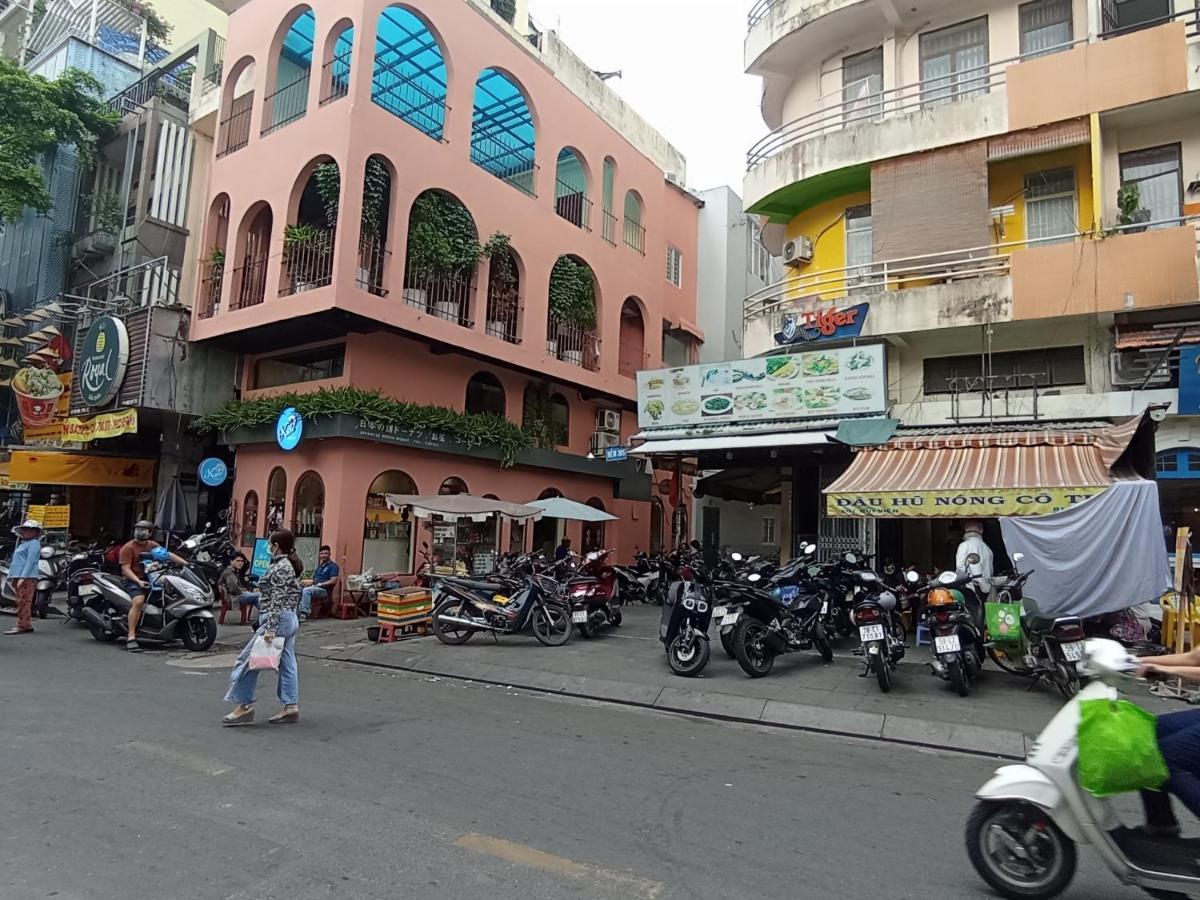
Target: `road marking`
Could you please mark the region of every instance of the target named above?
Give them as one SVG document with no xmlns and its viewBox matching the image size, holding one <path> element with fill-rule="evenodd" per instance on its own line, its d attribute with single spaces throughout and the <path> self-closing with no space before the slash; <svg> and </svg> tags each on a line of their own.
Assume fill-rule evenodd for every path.
<svg viewBox="0 0 1200 900">
<path fill-rule="evenodd" d="M 229 767 L 224 765 L 218 760 L 186 753 L 164 745 L 139 741 L 130 741 L 125 746 L 129 748 L 159 761 L 210 777 L 220 776 L 233 770 Z"/>
<path fill-rule="evenodd" d="M 168 666 L 186 669 L 232 669 L 241 651 L 232 652 L 187 656 L 166 660 Z"/>
<path fill-rule="evenodd" d="M 644 879 L 630 874 L 588 864 L 581 864 L 565 858 L 546 853 L 530 846 L 476 833 L 468 833 L 456 841 L 457 846 L 492 856 L 510 863 L 538 869 L 571 878 L 599 882 L 614 889 L 623 897 L 636 897 L 645 900 L 655 900 L 663 891 L 665 886 L 660 882 Z"/>
</svg>

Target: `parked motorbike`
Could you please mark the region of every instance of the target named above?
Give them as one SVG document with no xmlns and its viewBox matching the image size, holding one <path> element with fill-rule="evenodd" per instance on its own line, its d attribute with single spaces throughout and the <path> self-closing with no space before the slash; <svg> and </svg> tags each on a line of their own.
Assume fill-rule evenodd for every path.
<svg viewBox="0 0 1200 900">
<path fill-rule="evenodd" d="M 80 550 L 69 557 L 66 566 L 67 616 L 74 621 L 87 624 L 83 611 L 89 597 L 99 593 L 99 588 L 94 585 L 93 574 L 106 570 L 106 548 L 96 545 Z"/>
<path fill-rule="evenodd" d="M 678 580 L 669 586 L 662 607 L 660 622 L 660 640 L 665 646 L 669 666 L 675 674 L 685 677 L 695 677 L 706 667 L 711 653 L 708 631 L 713 615 L 711 598 L 701 582 L 702 576 L 698 542 L 693 542 L 690 554 L 679 554 Z"/>
<path fill-rule="evenodd" d="M 974 573 L 943 572 L 925 588 L 927 619 L 932 645 L 931 668 L 934 674 L 950 683 L 961 697 L 969 696 L 970 682 L 980 675 L 985 653 L 984 599 L 979 596 L 973 585 Z M 908 571 L 905 576 L 910 584 L 920 581 L 916 571 Z M 971 553 L 967 562 L 972 565 L 978 562 L 978 557 Z"/>
<path fill-rule="evenodd" d="M 733 633 L 740 616 L 750 602 L 750 596 L 730 586 L 730 582 L 748 582 L 749 576 L 757 574 L 760 580 L 769 579 L 779 570 L 775 561 L 766 557 L 756 556 L 747 558 L 735 551 L 714 576 L 713 593 L 713 620 L 718 626 L 719 640 L 728 658 L 736 659 L 733 641 Z"/>
<path fill-rule="evenodd" d="M 180 639 L 188 651 L 199 652 L 209 649 L 217 637 L 217 623 L 213 610 L 215 603 L 213 591 L 202 576 L 191 567 L 172 565 L 163 548 L 155 548 L 145 566 L 149 587 L 138 628 L 138 642 L 168 644 Z M 98 593 L 89 595 L 82 612 L 94 640 L 110 642 L 128 635 L 128 614 L 133 602 L 121 578 L 108 573 L 93 572 L 91 576 Z"/>
<path fill-rule="evenodd" d="M 890 691 L 892 674 L 905 654 L 905 629 L 899 613 L 897 596 L 894 592 L 885 588 L 875 573 L 863 569 L 856 576 L 861 588 L 857 593 L 858 598 L 852 614 L 854 623 L 857 628 L 864 662 L 863 678 L 873 671 L 882 692 Z"/>
<path fill-rule="evenodd" d="M 617 584 L 617 590 L 623 603 L 631 603 L 639 602 L 644 604 L 649 602 L 649 597 L 645 586 L 640 579 L 637 569 L 629 566 L 613 565 L 612 568 L 616 576 Z"/>
<path fill-rule="evenodd" d="M 871 558 L 866 554 L 847 552 L 838 559 L 822 567 L 813 577 L 820 581 L 827 590 L 829 603 L 822 616 L 824 629 L 831 640 L 848 638 L 856 633 L 852 614 L 857 601 L 857 594 L 862 584 L 859 575 Z"/>
<path fill-rule="evenodd" d="M 577 557 L 569 557 L 557 567 L 560 581 L 564 583 L 564 592 L 572 607 L 572 620 L 582 637 L 590 639 L 598 633 L 599 628 L 605 625 L 619 626 L 622 622 L 622 600 L 618 585 L 618 576 L 613 566 L 606 564 L 612 550 L 589 552 L 579 564 Z"/>
<path fill-rule="evenodd" d="M 1009 673 L 1033 679 L 1035 685 L 1043 680 L 1053 683 L 1067 700 L 1080 691 L 1081 679 L 1077 666 L 1084 654 L 1085 633 L 1082 620 L 1077 616 L 1045 617 L 1034 599 L 1023 596 L 1023 589 L 1033 570 L 1023 573 L 1015 570 L 1011 577 L 997 579 L 1000 602 L 1021 604 L 1020 625 L 1024 643 L 1024 656 L 1017 660 L 1007 651 L 993 644 L 988 647 L 989 656 L 1000 668 Z M 1017 552 L 1013 557 L 1014 566 L 1025 557 Z"/>
<path fill-rule="evenodd" d="M 966 824 L 966 852 L 977 874 L 1003 897 L 1048 900 L 1062 893 L 1075 875 L 1078 844 L 1090 844 L 1100 851 L 1097 855 L 1121 883 L 1137 886 L 1152 896 L 1172 900 L 1200 897 L 1200 871 L 1194 862 L 1200 852 L 1200 840 L 1147 836 L 1141 829 L 1123 827 L 1111 800 L 1098 798 L 1085 791 L 1077 781 L 1078 729 L 1082 702 L 1111 700 L 1117 686 L 1132 680 L 1138 661 L 1115 641 L 1088 639 L 1081 661 L 1092 682 L 1062 708 L 1033 743 L 1024 764 L 1001 767 L 977 793 L 977 803 Z"/>
<path fill-rule="evenodd" d="M 529 628 L 540 643 L 549 646 L 560 646 L 569 640 L 573 632 L 571 610 L 558 594 L 558 583 L 547 575 L 530 572 L 524 577 L 522 587 L 510 596 L 499 581 L 472 581 L 455 577 L 435 579 L 432 621 L 433 632 L 440 641 L 448 645 L 464 645 L 476 632 L 487 632 L 495 636 L 503 634 L 518 634 Z"/>
<path fill-rule="evenodd" d="M 643 551 L 639 551 L 635 556 L 635 561 L 632 569 L 634 576 L 641 588 L 641 593 L 636 595 L 640 602 L 645 603 L 657 602 L 661 604 L 662 598 L 659 593 L 661 569 L 658 556 L 651 557 Z"/>
</svg>

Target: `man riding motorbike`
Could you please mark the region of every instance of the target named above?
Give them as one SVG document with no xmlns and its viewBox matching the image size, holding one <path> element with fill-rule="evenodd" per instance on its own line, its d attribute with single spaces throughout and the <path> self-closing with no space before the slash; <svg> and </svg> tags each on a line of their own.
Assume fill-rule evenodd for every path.
<svg viewBox="0 0 1200 900">
<path fill-rule="evenodd" d="M 122 573 L 125 579 L 125 589 L 130 595 L 132 604 L 128 614 L 128 635 L 126 643 L 126 651 L 137 651 L 141 649 L 137 642 L 136 631 L 146 599 L 146 594 L 149 587 L 144 566 L 143 557 L 161 545 L 152 539 L 154 524 L 146 520 L 140 520 L 134 526 L 132 540 L 122 546 L 119 556 Z M 172 553 L 168 553 L 169 559 L 176 564 L 186 566 L 188 561 Z"/>
</svg>

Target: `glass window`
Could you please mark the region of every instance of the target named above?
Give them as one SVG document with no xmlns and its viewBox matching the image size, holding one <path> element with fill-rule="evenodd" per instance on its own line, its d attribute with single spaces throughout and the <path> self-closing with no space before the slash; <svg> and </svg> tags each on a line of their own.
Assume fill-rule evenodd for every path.
<svg viewBox="0 0 1200 900">
<path fill-rule="evenodd" d="M 337 344 L 260 359 L 255 363 L 253 387 L 259 389 L 340 377 L 344 374 L 345 356 L 345 344 Z"/>
<path fill-rule="evenodd" d="M 673 332 L 664 328 L 663 337 L 663 349 L 662 353 L 664 365 L 670 367 L 691 365 L 692 361 L 691 343 L 685 336 L 678 332 Z"/>
<path fill-rule="evenodd" d="M 776 522 L 774 518 L 770 517 L 764 517 L 762 521 L 762 536 L 761 543 L 765 545 L 774 545 L 776 542 Z"/>
<path fill-rule="evenodd" d="M 1020 389 L 1086 385 L 1086 376 L 1083 346 L 1077 346 L 993 353 L 987 361 L 982 354 L 924 359 L 924 394 L 979 392 L 1006 387 Z"/>
<path fill-rule="evenodd" d="M 1021 56 L 1027 59 L 1056 52 L 1072 41 L 1073 34 L 1071 0 L 1034 0 L 1019 7 Z"/>
<path fill-rule="evenodd" d="M 669 244 L 666 249 L 666 275 L 668 282 L 677 287 L 682 287 L 682 252 Z"/>
<path fill-rule="evenodd" d="M 923 105 L 962 98 L 988 92 L 987 66 L 989 61 L 987 16 L 920 35 L 920 51 Z"/>
<path fill-rule="evenodd" d="M 754 220 L 748 217 L 747 220 L 748 224 L 747 233 L 749 238 L 748 263 L 750 274 L 766 284 L 772 283 L 773 279 L 771 268 L 771 257 L 769 252 L 762 243 L 762 230 Z"/>
<path fill-rule="evenodd" d="M 1179 143 L 1120 154 L 1121 188 L 1137 186 L 1140 202 L 1140 209 L 1148 213 L 1148 219 L 1143 217 L 1144 221 L 1159 223 L 1151 227 L 1172 227 L 1183 214 L 1183 189 L 1181 169 L 1181 148 Z"/>
<path fill-rule="evenodd" d="M 869 51 L 844 58 L 842 64 L 842 91 L 844 115 L 846 124 L 881 117 L 883 110 L 883 51 L 880 47 Z"/>
<path fill-rule="evenodd" d="M 363 571 L 372 570 L 377 574 L 409 574 L 412 570 L 412 523 L 410 507 L 396 512 L 388 507 L 387 494 L 414 495 L 419 492 L 413 479 L 402 471 L 390 470 L 379 475 L 368 489 L 365 511 L 363 555 Z"/>
<path fill-rule="evenodd" d="M 472 377 L 467 385 L 465 401 L 465 411 L 470 414 L 492 414 L 503 418 L 506 414 L 506 398 L 504 389 L 498 379 L 490 373 L 482 372 Z"/>
<path fill-rule="evenodd" d="M 1177 453 L 1173 452 L 1159 454 L 1156 460 L 1156 472 L 1174 472 L 1178 471 L 1179 465 L 1179 458 Z"/>
<path fill-rule="evenodd" d="M 872 255 L 873 251 L 871 209 L 869 205 L 847 208 L 846 213 L 846 252 L 847 280 L 851 289 L 868 285 L 872 277 Z"/>
<path fill-rule="evenodd" d="M 1033 173 L 1025 177 L 1026 235 L 1030 241 L 1052 238 L 1058 239 L 1048 243 L 1054 243 L 1072 240 L 1077 231 L 1076 219 L 1075 174 L 1073 169 L 1062 169 L 1048 172 Z"/>
</svg>

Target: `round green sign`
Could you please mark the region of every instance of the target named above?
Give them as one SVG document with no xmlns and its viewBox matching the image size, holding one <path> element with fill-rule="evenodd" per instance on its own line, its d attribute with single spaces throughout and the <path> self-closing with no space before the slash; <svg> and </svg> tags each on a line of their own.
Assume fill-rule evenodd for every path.
<svg viewBox="0 0 1200 900">
<path fill-rule="evenodd" d="M 90 407 L 102 407 L 111 402 L 117 394 L 125 377 L 129 355 L 129 342 L 126 328 L 122 320 L 109 316 L 102 316 L 92 323 L 80 348 L 76 364 L 76 380 L 82 400 Z"/>
</svg>

